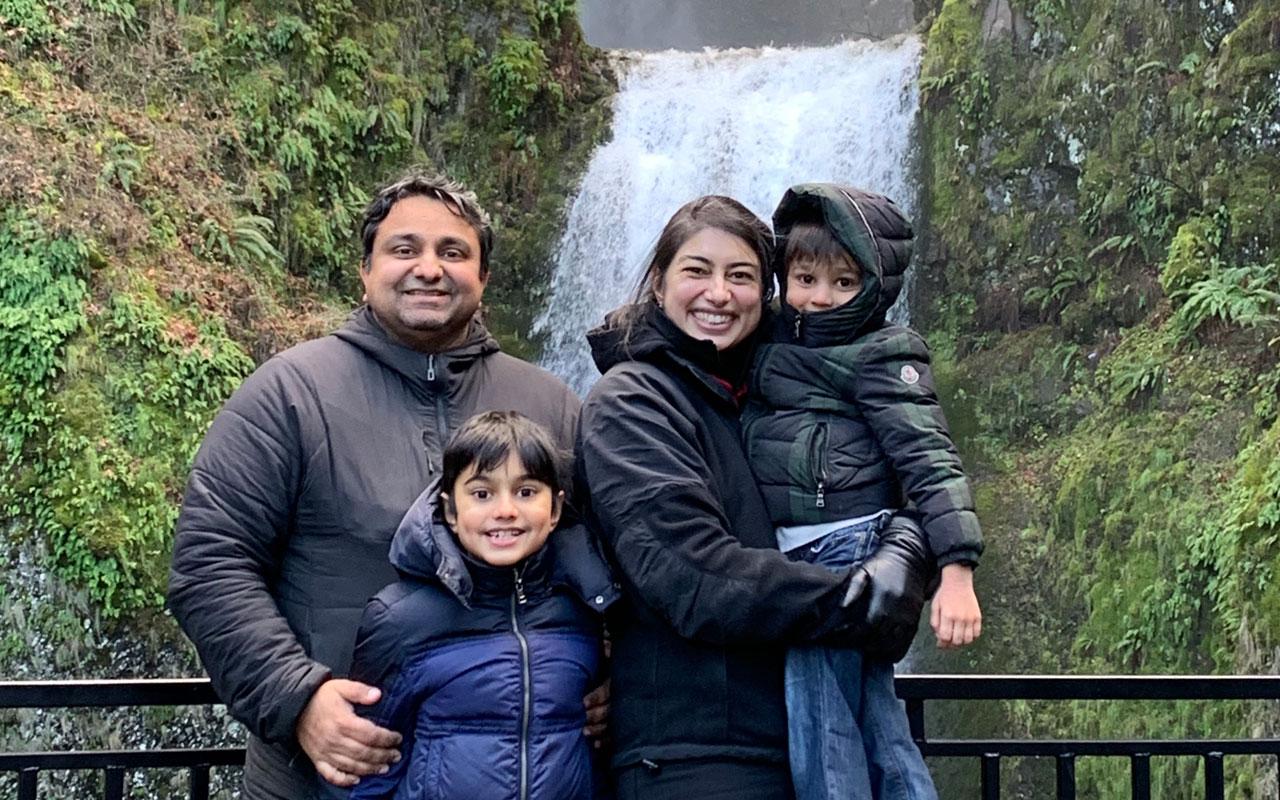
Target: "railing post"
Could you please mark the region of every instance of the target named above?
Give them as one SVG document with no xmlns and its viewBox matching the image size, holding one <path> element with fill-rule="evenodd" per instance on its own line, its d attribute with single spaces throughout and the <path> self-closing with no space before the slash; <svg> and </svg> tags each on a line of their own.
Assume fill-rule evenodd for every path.
<svg viewBox="0 0 1280 800">
<path fill-rule="evenodd" d="M 1151 800 L 1150 756 L 1148 753 L 1139 753 L 1131 756 L 1131 794 L 1132 800 Z"/>
<path fill-rule="evenodd" d="M 1211 752 L 1205 755 L 1205 788 L 1206 800 L 1224 800 L 1225 788 L 1223 766 L 1223 754 L 1219 752 Z"/>
<path fill-rule="evenodd" d="M 123 768 L 115 767 L 108 767 L 105 771 L 106 775 L 105 800 L 124 800 L 124 782 L 125 772 Z"/>
<path fill-rule="evenodd" d="M 1056 794 L 1057 800 L 1076 800 L 1075 754 L 1065 753 L 1056 757 Z"/>
<path fill-rule="evenodd" d="M 189 796 L 189 800 L 208 800 L 209 796 L 210 774 L 210 766 L 204 764 L 191 767 Z"/>
<path fill-rule="evenodd" d="M 38 779 L 39 771 L 37 768 L 28 768 L 20 770 L 19 779 L 18 796 L 19 800 L 36 800 L 37 796 Z"/>
<path fill-rule="evenodd" d="M 906 701 L 906 708 L 910 732 L 913 739 L 918 743 L 924 742 L 926 737 L 925 730 L 924 700 L 920 698 L 912 698 Z"/>
<path fill-rule="evenodd" d="M 982 800 L 999 800 L 1000 792 L 1000 753 L 986 753 L 982 755 L 981 766 L 981 790 Z"/>
</svg>

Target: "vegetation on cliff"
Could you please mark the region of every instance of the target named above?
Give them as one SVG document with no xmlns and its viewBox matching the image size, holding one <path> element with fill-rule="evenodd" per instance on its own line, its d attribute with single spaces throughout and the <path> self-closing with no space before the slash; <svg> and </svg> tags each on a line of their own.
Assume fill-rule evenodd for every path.
<svg viewBox="0 0 1280 800">
<path fill-rule="evenodd" d="M 915 308 L 939 357 L 946 403 L 975 472 L 991 555 L 986 581 L 993 638 L 984 652 L 1000 654 L 1000 664 L 975 662 L 986 669 L 1087 673 L 1267 672 L 1280 667 L 1280 618 L 1274 586 L 1280 562 L 1280 226 L 1274 200 L 1280 187 L 1280 2 L 1191 3 L 948 0 L 934 4 L 922 77 L 927 240 Z M 1238 706 L 1084 704 L 1068 709 L 1020 708 L 1013 723 L 1028 730 L 1076 735 L 1243 735 L 1276 728 L 1276 719 L 1245 717 Z M 1087 759 L 1081 766 L 1082 795 L 1108 797 L 1127 794 L 1127 765 Z M 1185 796 L 1198 764 L 1167 759 L 1157 770 L 1160 796 Z M 1261 778 L 1244 762 L 1227 794 L 1243 798 L 1265 794 Z M 995 35 L 1001 5 L 1010 6 L 1002 35 Z"/>
</svg>

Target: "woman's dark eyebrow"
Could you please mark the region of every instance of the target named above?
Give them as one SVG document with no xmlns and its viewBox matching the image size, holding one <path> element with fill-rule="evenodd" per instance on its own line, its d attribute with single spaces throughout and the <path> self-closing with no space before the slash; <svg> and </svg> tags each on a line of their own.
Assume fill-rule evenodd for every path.
<svg viewBox="0 0 1280 800">
<path fill-rule="evenodd" d="M 684 254 L 680 260 L 691 260 L 705 264 L 711 264 L 711 260 L 703 256 L 692 254 Z"/>
</svg>

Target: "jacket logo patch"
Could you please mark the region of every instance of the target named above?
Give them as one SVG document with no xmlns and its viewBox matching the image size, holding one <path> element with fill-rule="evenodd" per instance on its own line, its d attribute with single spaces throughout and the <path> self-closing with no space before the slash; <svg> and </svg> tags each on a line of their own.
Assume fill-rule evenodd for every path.
<svg viewBox="0 0 1280 800">
<path fill-rule="evenodd" d="M 905 383 L 909 385 L 915 385 L 920 379 L 920 374 L 912 365 L 905 365 L 901 368 L 899 378 Z"/>
</svg>

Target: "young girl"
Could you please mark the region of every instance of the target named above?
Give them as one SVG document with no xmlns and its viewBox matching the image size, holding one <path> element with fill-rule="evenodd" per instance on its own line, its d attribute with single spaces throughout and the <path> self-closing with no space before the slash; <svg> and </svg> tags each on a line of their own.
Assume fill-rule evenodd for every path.
<svg viewBox="0 0 1280 800">
<path fill-rule="evenodd" d="M 933 628 L 942 647 L 966 645 L 980 633 L 980 612 L 971 577 L 983 545 L 972 496 L 933 388 L 927 346 L 915 331 L 886 323 L 886 313 L 897 297 L 911 250 L 911 226 L 887 197 L 829 184 L 804 184 L 787 191 L 773 218 L 781 252 L 782 308 L 775 343 L 763 346 L 755 362 L 743 435 L 776 532 L 779 549 L 791 558 L 840 570 L 861 564 L 877 549 L 886 521 L 909 500 L 921 514 L 929 545 L 942 571 L 941 585 L 933 602 Z M 854 649 L 799 647 L 788 652 L 786 697 L 792 771 L 798 800 L 854 797 L 881 800 L 936 800 L 928 771 L 910 735 L 903 706 L 894 693 L 892 662 Z"/>
<path fill-rule="evenodd" d="M 602 613 L 617 596 L 607 568 L 581 525 L 555 531 L 564 501 L 564 465 L 545 430 L 516 412 L 490 412 L 472 418 L 457 431 L 444 450 L 441 480 L 427 489 L 409 510 L 394 537 L 390 557 L 402 578 L 379 593 L 366 608 L 356 646 L 352 678 L 382 688 L 382 699 L 367 712 L 376 723 L 402 733 L 401 759 L 384 774 L 362 778 L 348 797 L 450 800 L 592 800 L 602 790 L 584 734 L 584 696 L 601 682 Z"/>
</svg>

